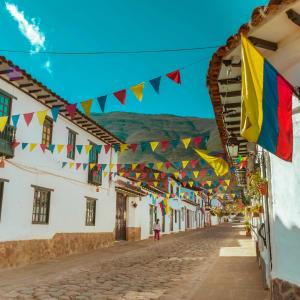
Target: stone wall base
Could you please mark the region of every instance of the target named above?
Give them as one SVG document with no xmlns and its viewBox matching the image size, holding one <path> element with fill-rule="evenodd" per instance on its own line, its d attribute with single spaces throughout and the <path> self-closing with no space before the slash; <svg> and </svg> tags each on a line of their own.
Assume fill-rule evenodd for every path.
<svg viewBox="0 0 300 300">
<path fill-rule="evenodd" d="M 274 300 L 300 300 L 300 287 L 283 280 L 277 278 L 273 280 L 272 281 L 272 295 L 271 299 Z"/>
<path fill-rule="evenodd" d="M 6 268 L 19 266 L 55 258 L 89 251 L 105 247 L 113 246 L 114 240 L 114 233 L 57 233 L 52 239 L 42 240 L 26 240 L 16 241 L 0 242 L 0 268 Z"/>
<path fill-rule="evenodd" d="M 128 227 L 126 228 L 127 232 L 125 233 L 127 233 L 126 238 L 127 236 L 127 241 L 140 241 L 141 239 L 141 228 L 139 227 Z"/>
</svg>

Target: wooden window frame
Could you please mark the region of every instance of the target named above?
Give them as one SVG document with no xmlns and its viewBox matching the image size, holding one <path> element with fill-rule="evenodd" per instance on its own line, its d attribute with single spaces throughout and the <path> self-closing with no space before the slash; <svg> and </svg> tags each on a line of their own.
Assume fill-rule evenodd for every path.
<svg viewBox="0 0 300 300">
<path fill-rule="evenodd" d="M 32 210 L 32 224 L 48 225 L 49 223 L 50 210 L 51 192 L 54 190 L 38 186 L 32 185 L 34 189 L 33 209 Z M 46 192 L 46 197 L 43 199 L 37 199 L 38 192 L 39 193 L 40 193 L 39 197 L 41 198 L 41 194 L 45 195 Z M 42 203 L 43 200 L 44 202 L 46 198 L 46 204 Z"/>
<path fill-rule="evenodd" d="M 68 144 L 73 144 L 73 150 L 68 153 L 67 154 L 67 158 L 74 160 L 75 160 L 76 146 L 76 139 L 77 133 L 71 129 L 70 128 L 66 128 L 68 129 Z M 75 137 L 72 139 L 71 136 Z M 72 141 L 73 139 L 72 143 L 71 143 L 71 139 Z"/>
<path fill-rule="evenodd" d="M 0 91 L 0 96 L 4 96 L 3 97 L 8 99 L 9 100 L 8 113 L 8 114 L 2 116 L 9 116 L 8 117 L 9 120 L 11 116 L 12 106 L 12 97 L 7 94 Z M 0 113 L 0 118 L 2 115 Z"/>
<path fill-rule="evenodd" d="M 86 207 L 85 222 L 85 226 L 95 226 L 96 224 L 96 214 L 97 208 L 96 210 L 97 204 L 97 199 L 89 197 L 85 197 L 86 199 Z"/>
<path fill-rule="evenodd" d="M 42 129 L 42 144 L 45 144 L 47 147 L 48 148 L 51 143 L 52 145 L 53 128 L 53 119 L 51 117 L 47 116 L 46 116 Z M 46 131 L 47 128 L 50 128 L 50 133 L 49 135 Z M 50 126 L 47 126 L 48 125 Z"/>
</svg>

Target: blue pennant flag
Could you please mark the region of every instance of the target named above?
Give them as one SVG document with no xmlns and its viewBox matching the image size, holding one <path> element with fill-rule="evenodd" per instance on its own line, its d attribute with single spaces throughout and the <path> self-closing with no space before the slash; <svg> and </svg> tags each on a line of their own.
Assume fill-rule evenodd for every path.
<svg viewBox="0 0 300 300">
<path fill-rule="evenodd" d="M 105 110 L 105 108 L 107 97 L 107 95 L 99 97 L 97 97 L 98 103 L 100 107 L 102 112 L 106 111 Z"/>
<path fill-rule="evenodd" d="M 157 94 L 159 94 L 160 84 L 161 80 L 161 76 L 157 77 L 153 79 L 150 80 L 150 83 Z"/>
<path fill-rule="evenodd" d="M 105 169 L 107 165 L 108 164 L 102 164 L 101 166 L 103 171 L 104 169 L 105 171 Z"/>
<path fill-rule="evenodd" d="M 52 117 L 55 123 L 57 120 L 60 109 L 60 107 L 58 106 L 54 106 L 51 110 Z"/>
<path fill-rule="evenodd" d="M 52 154 L 54 152 L 55 146 L 54 144 L 50 144 L 48 147 L 48 148 L 51 152 Z"/>
<path fill-rule="evenodd" d="M 20 114 L 16 115 L 13 115 L 12 118 L 12 122 L 14 127 L 16 128 L 17 126 L 18 121 L 20 116 Z"/>
<path fill-rule="evenodd" d="M 148 163 L 148 167 L 151 169 L 153 169 L 154 165 L 154 163 Z"/>
<path fill-rule="evenodd" d="M 147 142 L 142 142 L 141 145 L 141 149 L 143 153 L 146 149 L 147 150 L 149 143 Z"/>
<path fill-rule="evenodd" d="M 134 171 L 133 173 L 132 171 L 130 174 L 130 177 L 134 177 L 135 175 Z"/>
<path fill-rule="evenodd" d="M 86 169 L 88 165 L 87 163 L 83 163 L 83 170 L 87 170 Z"/>
<path fill-rule="evenodd" d="M 206 164 L 206 163 L 202 158 L 200 161 L 200 166 L 205 166 Z"/>
<path fill-rule="evenodd" d="M 172 140 L 171 143 L 174 149 L 176 149 L 179 143 L 179 140 Z"/>
<path fill-rule="evenodd" d="M 124 167 L 127 172 L 130 168 L 132 166 L 130 165 L 132 164 L 125 164 Z"/>
<path fill-rule="evenodd" d="M 212 176 L 213 174 L 213 170 L 209 169 L 207 172 L 208 177 L 209 176 Z"/>
<path fill-rule="evenodd" d="M 197 188 L 198 187 L 200 186 L 199 183 L 199 182 L 194 182 L 194 184 Z"/>
<path fill-rule="evenodd" d="M 150 179 L 154 178 L 154 176 L 153 172 L 151 172 L 150 171 L 149 176 Z"/>
<path fill-rule="evenodd" d="M 192 175 L 192 171 L 188 171 L 187 174 L 189 178 L 191 178 L 193 174 Z"/>
<path fill-rule="evenodd" d="M 174 165 L 176 169 L 180 169 L 181 165 L 181 162 L 174 162 Z"/>
<path fill-rule="evenodd" d="M 112 144 L 112 146 L 115 151 L 116 152 L 120 151 L 120 145 L 118 144 Z"/>
<path fill-rule="evenodd" d="M 64 168 L 67 164 L 67 162 L 62 162 L 62 168 Z"/>
<path fill-rule="evenodd" d="M 100 145 L 96 145 L 95 147 L 94 145 L 94 148 L 97 153 L 101 153 L 102 147 L 104 146 Z"/>
<path fill-rule="evenodd" d="M 28 145 L 28 143 L 22 143 L 22 150 L 24 150 Z"/>
<path fill-rule="evenodd" d="M 79 154 L 81 154 L 83 146 L 84 145 L 76 145 L 76 148 Z"/>
</svg>

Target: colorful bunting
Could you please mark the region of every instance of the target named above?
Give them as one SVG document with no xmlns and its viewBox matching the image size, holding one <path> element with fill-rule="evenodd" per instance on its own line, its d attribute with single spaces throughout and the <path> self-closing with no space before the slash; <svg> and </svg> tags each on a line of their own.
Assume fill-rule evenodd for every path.
<svg viewBox="0 0 300 300">
<path fill-rule="evenodd" d="M 12 122 L 14 127 L 16 128 L 19 120 L 20 114 L 16 115 L 13 115 L 12 118 Z"/>
<path fill-rule="evenodd" d="M 74 117 L 75 117 L 77 108 L 77 104 L 68 104 L 67 106 L 66 104 L 66 109 L 72 120 Z"/>
<path fill-rule="evenodd" d="M 183 143 L 185 149 L 187 149 L 191 141 L 191 138 L 184 138 L 186 139 L 182 139 L 182 143 Z"/>
<path fill-rule="evenodd" d="M 54 106 L 51 110 L 52 117 L 54 122 L 58 121 L 57 120 L 60 109 L 60 107 L 58 106 Z"/>
<path fill-rule="evenodd" d="M 1 117 L 0 118 L 0 132 L 3 132 L 7 123 L 8 119 L 8 116 L 3 116 Z"/>
<path fill-rule="evenodd" d="M 93 103 L 93 99 L 91 99 L 81 102 L 81 105 L 84 111 L 87 116 L 90 116 L 92 104 Z"/>
<path fill-rule="evenodd" d="M 105 111 L 105 107 L 107 98 L 107 95 L 104 96 L 98 97 L 97 96 L 97 100 L 101 110 L 103 112 Z"/>
<path fill-rule="evenodd" d="M 143 93 L 144 86 L 145 82 L 143 82 L 141 83 L 136 85 L 131 87 L 132 88 L 130 88 L 133 93 L 139 101 L 142 101 Z"/>
<path fill-rule="evenodd" d="M 153 79 L 152 79 L 149 81 L 156 93 L 159 94 L 160 87 L 161 77 L 160 75 L 159 77 L 157 77 Z"/>
<path fill-rule="evenodd" d="M 29 113 L 23 114 L 24 119 L 27 125 L 28 127 L 31 122 L 33 117 L 33 115 L 34 113 L 33 112 Z"/>
<path fill-rule="evenodd" d="M 122 105 L 126 104 L 125 103 L 126 97 L 126 89 L 124 89 L 113 93 L 115 97 L 119 100 Z"/>
<path fill-rule="evenodd" d="M 159 144 L 159 142 L 150 142 L 151 148 L 153 152 L 154 152 Z"/>
<path fill-rule="evenodd" d="M 179 70 L 175 70 L 177 71 L 174 71 L 170 73 L 166 74 L 166 76 L 176 83 L 178 84 L 182 84 L 181 83 L 180 71 Z"/>
</svg>

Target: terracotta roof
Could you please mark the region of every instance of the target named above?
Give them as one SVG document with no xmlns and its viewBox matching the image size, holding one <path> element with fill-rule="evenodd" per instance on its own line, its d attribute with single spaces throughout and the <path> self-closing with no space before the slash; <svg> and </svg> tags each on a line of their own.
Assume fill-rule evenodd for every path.
<svg viewBox="0 0 300 300">
<path fill-rule="evenodd" d="M 228 155 L 227 151 L 225 146 L 227 141 L 227 134 L 222 114 L 223 110 L 223 107 L 219 90 L 218 79 L 222 64 L 223 58 L 225 57 L 238 46 L 240 45 L 240 38 L 241 34 L 247 35 L 252 28 L 262 24 L 266 17 L 273 15 L 275 15 L 279 12 L 281 12 L 283 8 L 297 1 L 298 0 L 270 0 L 267 6 L 263 7 L 258 7 L 254 9 L 250 22 L 241 26 L 238 32 L 234 35 L 228 38 L 226 45 L 219 48 L 213 55 L 209 64 L 209 67 L 207 75 L 207 84 L 209 91 L 210 96 L 213 106 L 216 118 L 217 125 L 219 129 L 220 135 L 225 152 Z"/>
<path fill-rule="evenodd" d="M 34 78 L 24 70 L 17 66 L 11 61 L 6 59 L 4 56 L 0 56 L 0 78 L 5 81 L 11 84 L 23 92 L 27 94 L 39 102 L 51 109 L 52 107 L 57 106 L 61 107 L 60 113 L 63 117 L 67 119 L 84 130 L 88 132 L 97 138 L 108 144 L 113 143 L 122 143 L 122 141 L 111 133 L 102 127 L 92 119 L 87 116 L 77 109 L 75 117 L 72 120 L 70 116 L 67 112 L 65 106 L 71 104 L 61 97 L 45 86 Z M 16 77 L 12 77 L 11 73 Z"/>
</svg>

